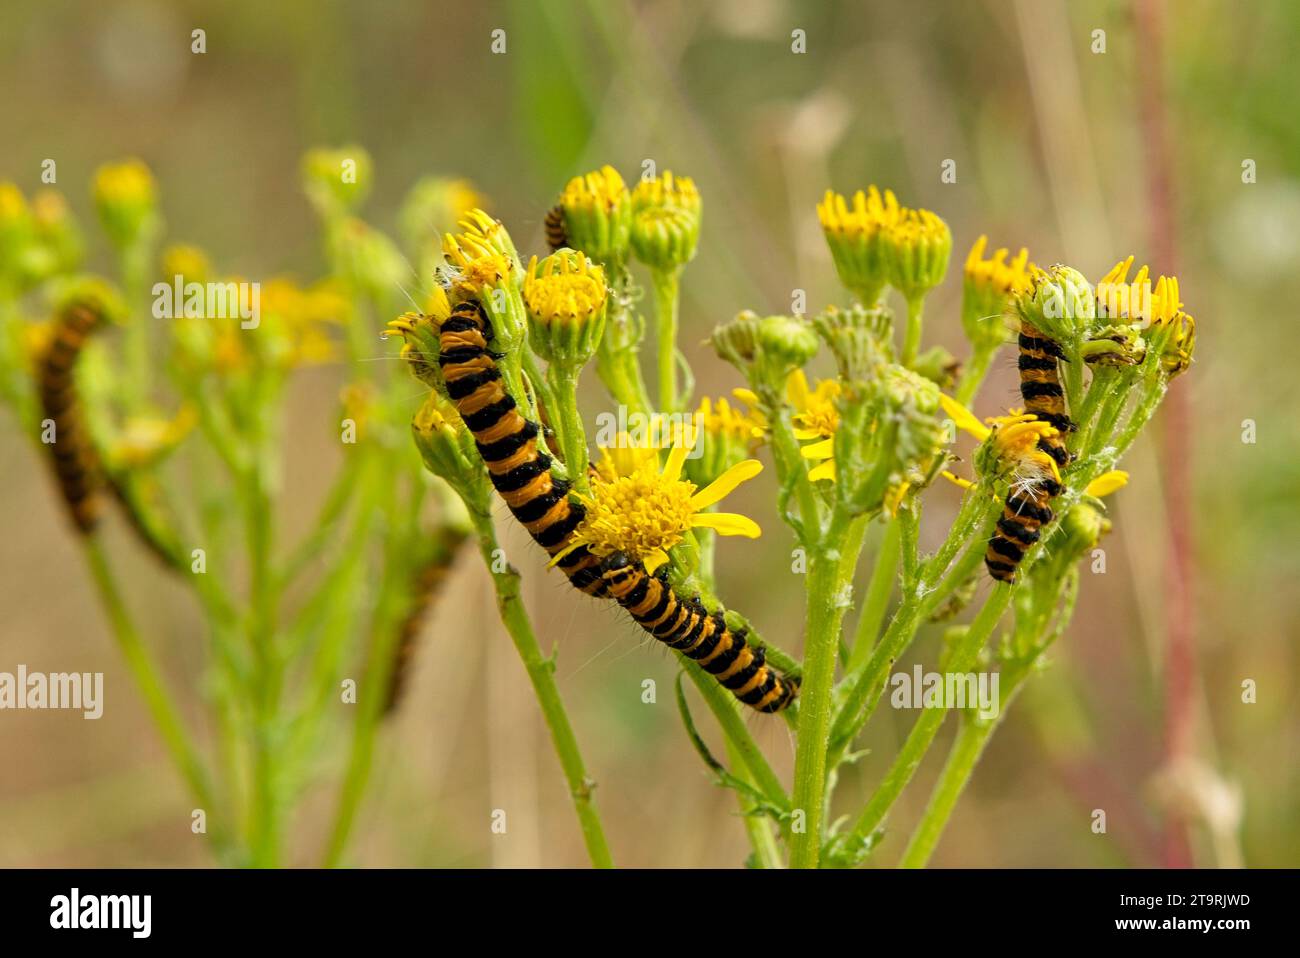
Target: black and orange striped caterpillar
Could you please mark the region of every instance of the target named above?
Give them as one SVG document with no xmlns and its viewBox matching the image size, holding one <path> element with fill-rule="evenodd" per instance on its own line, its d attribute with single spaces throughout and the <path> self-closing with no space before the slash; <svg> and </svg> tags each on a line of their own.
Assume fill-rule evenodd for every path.
<svg viewBox="0 0 1300 958">
<path fill-rule="evenodd" d="M 1058 430 L 1058 435 L 1038 438 L 1038 445 L 1060 468 L 1068 465 L 1072 458 L 1060 436 L 1077 428 L 1065 412 L 1064 392 L 1060 383 L 1058 363 L 1066 358 L 1057 343 L 1046 337 L 1032 325 L 1022 322 L 1018 339 L 1020 388 L 1026 411 Z M 986 567 L 994 580 L 1015 583 L 1017 568 L 1027 550 L 1039 540 L 1042 526 L 1050 522 L 1054 516 L 1049 502 L 1064 490 L 1052 475 L 1015 482 L 1010 488 L 994 536 L 990 539 L 985 558 Z"/>
<path fill-rule="evenodd" d="M 546 241 L 552 251 L 560 249 L 569 245 L 565 223 L 563 206 L 558 204 L 549 209 L 544 219 L 544 229 Z"/>
<path fill-rule="evenodd" d="M 572 535 L 587 514 L 584 505 L 569 497 L 570 483 L 551 474 L 551 457 L 538 449 L 539 426 L 523 416 L 502 381 L 495 354 L 488 348 L 495 334 L 481 304 L 470 298 L 454 307 L 439 329 L 439 364 L 449 396 L 472 435 L 494 486 L 526 531 L 553 557 L 567 549 Z M 743 634 L 727 628 L 720 612 L 709 614 L 698 601 L 679 598 L 663 577 L 650 577 L 641 565 L 617 555 L 602 560 L 583 545 L 569 551 L 556 563 L 576 587 L 588 595 L 614 597 L 649 634 L 698 661 L 744 702 L 768 713 L 785 708 L 796 695 L 797 684 L 766 666 L 762 649 L 749 647 Z"/>
<path fill-rule="evenodd" d="M 468 531 L 456 526 L 446 525 L 435 534 L 435 546 L 431 555 L 416 572 L 413 591 L 407 612 L 400 625 L 385 699 L 384 714 L 390 714 L 397 708 L 412 670 L 421 630 L 436 599 L 451 571 L 458 551 L 468 537 Z"/>
<path fill-rule="evenodd" d="M 39 361 L 37 380 L 43 417 L 54 425 L 53 441 L 47 445 L 51 464 L 63 499 L 74 524 L 81 534 L 90 534 L 98 523 L 103 511 L 102 492 L 104 481 L 100 460 L 87 426 L 75 382 L 75 367 L 88 338 L 105 320 L 102 310 L 84 302 L 74 302 L 60 312 L 51 341 Z"/>
<path fill-rule="evenodd" d="M 640 563 L 635 563 L 620 553 L 615 553 L 602 560 L 602 575 L 607 591 L 633 618 L 650 635 L 696 662 L 742 702 L 760 712 L 773 713 L 786 708 L 797 696 L 798 682 L 781 675 L 765 663 L 764 649 L 748 645 L 744 630 L 729 629 L 721 610 L 710 613 L 698 599 L 683 600 L 672 588 L 662 570 L 656 575 L 649 575 Z"/>
<path fill-rule="evenodd" d="M 472 435 L 494 487 L 530 535 L 553 557 L 566 548 L 570 537 L 586 515 L 584 506 L 569 497 L 570 483 L 551 474 L 551 457 L 538 449 L 539 426 L 522 416 L 513 397 L 507 392 L 489 344 L 495 334 L 479 302 L 468 299 L 454 307 L 440 328 L 439 363 L 448 394 Z M 577 588 L 590 595 L 604 594 L 598 559 L 583 545 L 561 558 L 557 564 Z"/>
</svg>

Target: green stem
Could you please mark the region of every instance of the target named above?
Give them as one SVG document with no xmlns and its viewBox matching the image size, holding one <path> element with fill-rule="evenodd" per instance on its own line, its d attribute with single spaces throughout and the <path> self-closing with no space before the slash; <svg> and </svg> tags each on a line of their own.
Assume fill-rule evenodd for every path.
<svg viewBox="0 0 1300 958">
<path fill-rule="evenodd" d="M 922 336 L 924 296 L 915 296 L 907 298 L 907 319 L 904 343 L 900 361 L 902 365 L 910 367 L 918 353 Z"/>
<path fill-rule="evenodd" d="M 885 777 L 854 825 L 853 834 L 859 838 L 866 838 L 876 830 L 921 763 L 948 712 L 946 707 L 926 707 L 919 718 Z M 1000 582 L 955 648 L 945 668 L 950 673 L 968 672 L 975 663 L 981 649 L 1004 612 L 1011 597 L 1011 587 Z"/>
<path fill-rule="evenodd" d="M 989 740 L 1011 700 L 1027 674 L 1027 670 L 1019 670 L 1013 675 L 1004 672 L 1003 679 L 1010 683 L 1000 689 L 998 716 L 987 720 L 965 716 L 953 743 L 947 760 L 921 819 L 916 828 L 900 861 L 900 867 L 919 868 L 927 864 L 965 787 Z"/>
<path fill-rule="evenodd" d="M 997 350 L 996 346 L 992 349 L 977 347 L 965 369 L 955 392 L 955 398 L 963 405 L 969 407 L 986 376 Z"/>
<path fill-rule="evenodd" d="M 520 595 L 520 574 L 508 564 L 504 571 L 497 573 L 499 546 L 490 516 L 475 515 L 474 522 L 482 557 L 492 576 L 501 619 L 519 654 L 535 692 L 567 782 L 590 859 L 594 867 L 609 868 L 613 865 L 601 822 L 592 797 L 594 782 L 588 778 L 578 744 L 554 679 L 554 663 L 543 655 Z"/>
<path fill-rule="evenodd" d="M 801 688 L 794 777 L 793 810 L 804 815 L 803 829 L 793 831 L 791 838 L 791 867 L 816 868 L 820 857 L 825 801 L 827 758 L 833 706 L 833 686 L 842 619 L 848 604 L 847 596 L 857 558 L 841 554 L 840 543 L 851 519 L 838 507 L 831 517 L 821 541 L 810 549 L 808 573 L 804 671 Z"/>
<path fill-rule="evenodd" d="M 754 803 L 744 795 L 737 792 L 737 799 L 745 829 L 750 841 L 758 867 L 765 869 L 781 869 L 783 865 L 772 822 L 762 814 L 754 814 Z M 743 763 L 733 743 L 728 739 L 725 744 L 729 759 L 737 777 L 749 784 L 754 785 L 753 777 Z"/>
<path fill-rule="evenodd" d="M 754 783 L 773 805 L 785 808 L 788 804 L 788 798 L 781 783 L 750 734 L 735 698 L 718 683 L 716 679 L 691 660 L 678 653 L 679 662 L 700 693 L 721 727 L 725 738 L 754 780 Z"/>
<path fill-rule="evenodd" d="M 847 669 L 850 673 L 861 667 L 874 647 L 882 626 L 898 570 L 901 553 L 901 529 L 896 519 L 888 522 L 871 575 L 858 623 Z"/>
<path fill-rule="evenodd" d="M 563 363 L 552 363 L 548 368 L 547 374 L 554 399 L 550 411 L 558 437 L 566 469 L 577 492 L 584 495 L 589 493 L 587 470 L 590 452 L 582 419 L 577 400 L 577 390 L 580 367 L 575 368 Z"/>
<path fill-rule="evenodd" d="M 373 611 L 369 632 L 368 657 L 364 679 L 358 694 L 357 709 L 347 769 L 340 790 L 338 805 L 324 861 L 324 867 L 335 867 L 341 859 L 369 780 L 378 729 L 382 719 L 394 660 L 394 650 L 400 638 L 400 623 L 410 597 L 400 586 L 410 570 L 402 556 L 412 547 L 402 536 L 391 537 L 386 552 L 379 599 Z M 336 628 L 338 643 L 324 642 L 318 656 L 319 682 L 317 700 L 308 706 L 307 715 L 320 715 L 329 693 L 336 686 L 342 640 L 346 636 L 348 621 L 336 626 L 336 617 L 331 617 L 329 627 Z M 390 495 L 386 524 L 399 522 L 402 503 L 394 503 Z"/>
<path fill-rule="evenodd" d="M 660 411 L 667 413 L 678 412 L 679 399 L 677 392 L 677 344 L 679 313 L 679 288 L 680 268 L 665 270 L 654 270 L 652 278 L 655 313 L 657 345 L 658 397 Z"/>
<path fill-rule="evenodd" d="M 265 384 L 260 382 L 253 401 L 257 407 L 250 417 L 250 445 L 255 452 L 239 483 L 244 507 L 246 541 L 249 563 L 250 606 L 249 637 L 255 663 L 252 798 L 250 821 L 250 847 L 255 867 L 273 867 L 278 862 L 280 838 L 278 788 L 280 766 L 277 758 L 278 710 L 284 669 L 276 645 L 276 579 L 271 564 L 273 529 L 273 507 L 269 473 L 274 455 L 267 410 L 273 408 L 270 399 L 264 395 Z"/>
<path fill-rule="evenodd" d="M 845 679 L 848 690 L 840 706 L 832 731 L 830 755 L 830 766 L 835 767 L 860 730 L 870 718 L 883 690 L 888 670 L 907 648 L 925 618 L 976 570 L 985 553 L 984 537 L 981 533 L 986 516 L 984 511 L 993 511 L 996 501 L 985 505 L 969 495 L 944 546 L 925 564 L 917 587 L 905 593 L 883 637 L 866 662 Z M 953 554 L 972 539 L 976 539 L 951 569 L 947 568 Z M 929 586 L 942 574 L 938 586 Z"/>
<path fill-rule="evenodd" d="M 168 750 L 187 783 L 194 800 L 205 813 L 211 827 L 212 839 L 220 854 L 229 851 L 230 842 L 221 811 L 216 805 L 208 774 L 199 753 L 163 683 L 159 670 L 134 625 L 99 538 L 92 534 L 83 539 L 84 554 L 102 604 L 106 610 L 114 638 Z"/>
</svg>

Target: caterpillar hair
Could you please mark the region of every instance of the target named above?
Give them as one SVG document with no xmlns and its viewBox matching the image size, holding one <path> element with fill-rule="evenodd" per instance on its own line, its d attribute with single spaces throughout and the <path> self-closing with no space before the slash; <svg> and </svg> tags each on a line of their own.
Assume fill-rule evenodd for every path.
<svg viewBox="0 0 1300 958">
<path fill-rule="evenodd" d="M 1061 493 L 1062 487 L 1051 476 L 1044 476 L 1017 482 L 1011 486 L 1004 505 L 1003 514 L 998 520 L 995 533 L 989 542 L 985 557 L 985 566 L 995 580 L 1011 583 L 1016 582 L 1016 571 L 1027 550 L 1040 539 L 1042 527 L 1051 521 L 1054 515 L 1049 502 Z"/>
<path fill-rule="evenodd" d="M 408 611 L 400 626 L 388 683 L 383 714 L 388 715 L 397 708 L 412 670 L 421 630 L 435 601 L 452 569 L 457 552 L 468 536 L 467 531 L 453 526 L 446 526 L 434 537 L 437 541 L 433 554 L 418 570 Z"/>
<path fill-rule="evenodd" d="M 568 246 L 568 239 L 565 224 L 563 207 L 558 204 L 548 210 L 544 220 L 544 228 L 546 241 L 552 251 Z"/>
<path fill-rule="evenodd" d="M 103 480 L 99 458 L 86 424 L 75 382 L 75 367 L 88 338 L 105 320 L 100 310 L 84 303 L 74 303 L 62 311 L 58 318 L 53 338 L 39 361 L 38 390 L 44 418 L 52 422 L 54 427 L 54 441 L 46 446 L 56 480 L 72 521 L 80 533 L 89 534 L 97 525 L 102 512 L 101 492 Z"/>
<path fill-rule="evenodd" d="M 763 649 L 747 645 L 744 630 L 732 630 L 726 624 L 721 609 L 710 614 L 698 599 L 683 599 L 671 588 L 664 572 L 652 576 L 640 565 L 619 552 L 603 559 L 601 568 L 606 590 L 650 635 L 696 662 L 743 703 L 763 713 L 774 713 L 786 708 L 797 696 L 798 684 L 794 679 L 783 676 L 765 663 Z"/>
<path fill-rule="evenodd" d="M 1018 340 L 1020 388 L 1026 411 L 1059 430 L 1057 435 L 1039 437 L 1037 445 L 1060 467 L 1068 465 L 1072 458 L 1060 435 L 1077 429 L 1065 410 L 1064 392 L 1059 379 L 1059 363 L 1066 359 L 1059 345 L 1029 324 L 1022 322 Z M 1042 527 L 1054 518 L 1049 502 L 1063 491 L 1060 484 L 1053 476 L 1043 475 L 1016 480 L 1008 491 L 1003 511 L 985 555 L 985 565 L 993 579 L 1010 583 L 1016 582 L 1016 571 L 1027 550 L 1039 540 Z"/>
<path fill-rule="evenodd" d="M 473 436 L 494 487 L 534 540 L 553 556 L 565 549 L 571 536 L 585 516 L 585 507 L 569 497 L 570 483 L 551 474 L 551 457 L 538 449 L 539 425 L 523 417 L 502 382 L 496 355 L 488 349 L 494 332 L 479 302 L 470 299 L 455 306 L 440 328 L 439 363 L 449 396 Z M 597 558 L 583 545 L 561 558 L 557 563 L 576 588 L 592 596 L 605 593 Z"/>
</svg>

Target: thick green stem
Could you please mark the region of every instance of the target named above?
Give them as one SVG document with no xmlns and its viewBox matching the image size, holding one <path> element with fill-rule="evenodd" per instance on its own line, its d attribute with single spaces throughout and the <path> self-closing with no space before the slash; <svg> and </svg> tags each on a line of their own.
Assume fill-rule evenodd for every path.
<svg viewBox="0 0 1300 958">
<path fill-rule="evenodd" d="M 577 492 L 584 495 L 588 494 L 587 468 L 590 452 L 582 419 L 577 400 L 577 388 L 580 369 L 569 368 L 566 364 L 552 363 L 547 370 L 554 401 L 550 411 L 567 471 Z"/>
<path fill-rule="evenodd" d="M 947 707 L 927 707 L 921 714 L 887 774 L 854 825 L 853 834 L 863 839 L 871 835 L 881 823 L 921 763 L 948 712 Z M 974 664 L 981 649 L 1004 612 L 1011 597 L 1011 587 L 1000 582 L 955 648 L 945 667 L 950 674 L 968 672 Z"/>
<path fill-rule="evenodd" d="M 822 540 L 810 549 L 808 573 L 804 671 L 801 688 L 794 778 L 793 811 L 803 815 L 803 828 L 791 829 L 791 867 L 816 868 L 820 857 L 824 814 L 828 747 L 833 709 L 833 687 L 842 619 L 849 603 L 848 597 L 856 555 L 850 559 L 841 552 L 841 543 L 851 519 L 838 508 L 832 515 Z"/>
<path fill-rule="evenodd" d="M 680 269 L 654 270 L 652 279 L 654 299 L 657 345 L 658 398 L 660 412 L 673 413 L 678 411 L 679 401 L 677 389 L 677 345 L 679 310 L 679 287 Z"/>
<path fill-rule="evenodd" d="M 601 822 L 593 800 L 594 782 L 588 778 L 578 744 L 554 679 L 554 663 L 543 655 L 521 597 L 519 572 L 509 565 L 498 573 L 500 549 L 490 516 L 473 517 L 482 557 L 492 576 L 501 619 L 521 658 L 537 698 L 568 785 L 589 857 L 594 867 L 609 868 L 613 865 Z"/>
</svg>

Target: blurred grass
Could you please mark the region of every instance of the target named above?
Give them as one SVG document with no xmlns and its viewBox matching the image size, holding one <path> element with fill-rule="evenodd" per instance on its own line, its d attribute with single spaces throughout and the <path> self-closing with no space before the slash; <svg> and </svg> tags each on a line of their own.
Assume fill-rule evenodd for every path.
<svg viewBox="0 0 1300 958">
<path fill-rule="evenodd" d="M 697 343 L 737 309 L 787 310 L 793 288 L 808 289 L 811 307 L 840 296 L 812 214 L 819 192 L 881 183 L 948 218 L 960 253 L 983 231 L 999 245 L 1027 245 L 1039 263 L 1068 259 L 1094 276 L 1146 242 L 1131 9 L 1122 1 L 924 4 L 744 2 L 422 4 L 132 2 L 108 5 L 12 0 L 0 36 L 0 175 L 33 189 L 44 157 L 58 160 L 58 184 L 87 223 L 89 173 L 103 160 L 140 154 L 159 175 L 171 235 L 206 245 L 229 270 L 258 276 L 319 270 L 318 237 L 296 182 L 300 152 L 320 142 L 362 142 L 376 157 L 377 187 L 365 215 L 386 228 L 412 180 L 431 171 L 472 177 L 525 248 L 539 249 L 541 216 L 568 175 L 608 161 L 633 178 L 645 160 L 695 176 L 707 204 L 700 255 L 685 277 L 684 340 L 703 390 L 722 394 L 739 383 Z M 1300 345 L 1294 307 L 1300 292 L 1300 124 L 1295 123 L 1300 7 L 1282 0 L 1246 4 L 1190 0 L 1169 19 L 1169 91 L 1184 296 L 1201 333 L 1195 370 L 1175 387 L 1189 390 L 1195 419 L 1197 610 L 1202 677 L 1198 751 L 1245 791 L 1244 852 L 1250 865 L 1300 865 L 1297 542 L 1300 535 L 1299 385 L 1287 366 Z M 1158 445 L 1147 441 L 1130 460 L 1135 483 L 1114 501 L 1107 575 L 1086 577 L 1080 611 L 1048 681 L 1023 701 L 994 742 L 935 860 L 946 865 L 1152 864 L 1149 780 L 1160 759 L 1163 516 Z M 6 716 L 0 728 L 0 845 L 20 850 L 9 864 L 196 862 L 185 810 L 130 798 L 159 782 L 156 741 L 114 658 L 37 464 L 8 424 L 0 434 L 3 471 L 0 667 L 100 667 L 108 673 L 109 715 L 69 730 L 48 715 Z M 372 864 L 581 864 L 558 771 L 541 758 L 524 768 L 540 727 L 529 709 L 488 710 L 519 686 L 499 628 L 479 599 L 434 615 L 417 679 L 377 775 L 378 790 L 359 827 L 356 860 Z M 560 650 L 559 674 L 592 765 L 617 861 L 644 865 L 739 864 L 745 844 L 728 795 L 713 789 L 681 734 L 670 699 L 671 662 L 614 612 L 573 597 L 520 539 L 540 637 Z M 721 549 L 720 594 L 768 633 L 798 647 L 798 588 L 786 582 L 789 542 L 761 489 L 741 498 L 768 530 L 760 550 Z M 170 668 L 193 679 L 199 659 L 197 613 L 153 585 L 147 558 L 124 559 Z M 877 778 L 912 716 L 883 712 L 846 803 Z M 953 278 L 934 301 L 926 339 L 961 351 Z M 307 478 L 333 448 L 321 429 L 295 437 L 295 472 Z M 978 403 L 983 414 L 1015 400 L 1010 365 L 994 373 Z M 296 406 L 304 420 L 335 383 L 329 370 L 303 377 Z M 754 724 L 785 775 L 791 755 L 783 727 Z M 905 834 L 937 768 L 927 766 L 894 825 Z M 516 806 L 510 835 L 493 838 L 485 824 L 504 794 Z M 92 798 L 97 838 L 61 798 L 80 789 Z M 946 489 L 931 492 L 928 519 L 938 528 L 955 501 Z M 451 595 L 483 596 L 480 570 L 464 568 Z M 1096 806 L 1110 809 L 1111 835 L 1092 835 L 1088 815 Z M 658 679 L 659 704 L 641 705 L 640 681 Z M 939 183 L 939 163 L 957 160 L 958 184 Z M 807 30 L 808 54 L 789 53 L 793 28 Z M 207 54 L 188 52 L 193 28 L 207 30 Z M 1241 704 L 1240 683 L 1259 682 L 1258 705 Z M 491 30 L 507 30 L 507 54 L 490 53 Z M 1258 162 L 1259 182 L 1241 184 L 1242 159 Z M 1107 53 L 1090 53 L 1091 30 L 1106 30 Z M 1240 442 L 1243 419 L 1257 421 L 1258 443 Z M 325 796 L 303 833 L 325 822 Z M 40 843 L 12 841 L 38 828 Z"/>
</svg>

